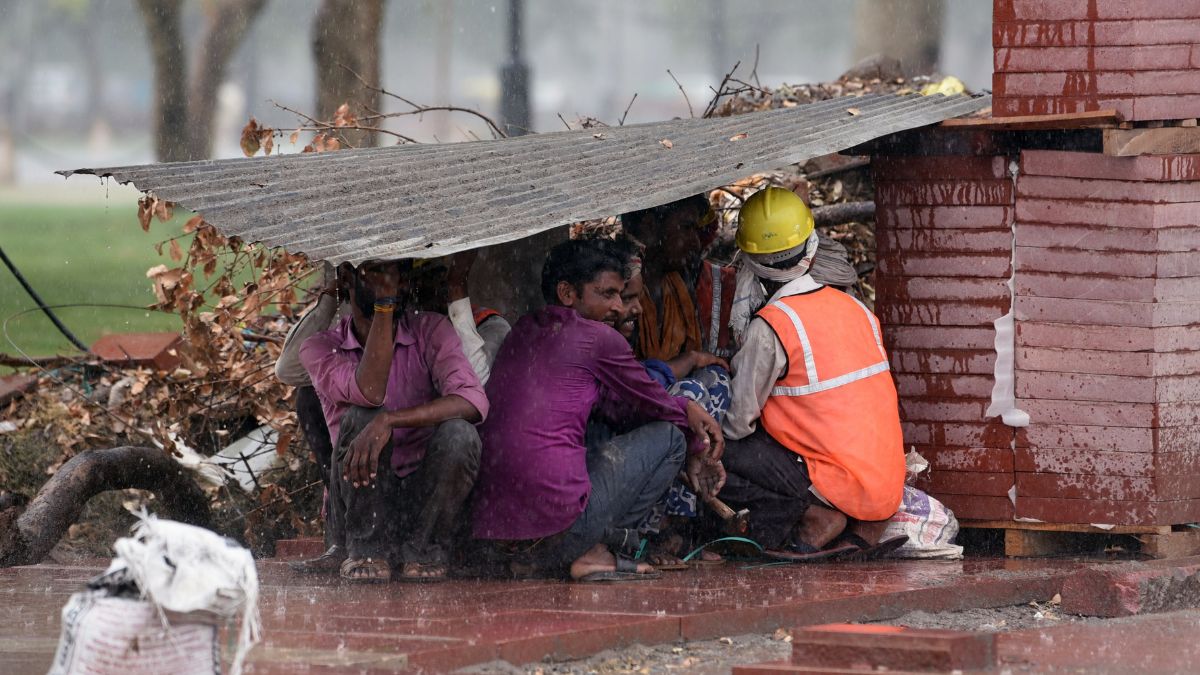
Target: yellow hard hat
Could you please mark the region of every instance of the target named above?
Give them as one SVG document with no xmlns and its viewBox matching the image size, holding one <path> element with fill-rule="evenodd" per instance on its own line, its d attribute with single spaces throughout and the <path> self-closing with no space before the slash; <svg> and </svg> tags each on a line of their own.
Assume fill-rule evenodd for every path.
<svg viewBox="0 0 1200 675">
<path fill-rule="evenodd" d="M 750 254 L 769 254 L 797 247 L 808 240 L 814 230 L 814 219 L 810 210 L 801 198 L 792 191 L 779 187 L 769 187 L 754 194 L 746 200 L 740 211 L 736 242 L 740 249 Z"/>
</svg>

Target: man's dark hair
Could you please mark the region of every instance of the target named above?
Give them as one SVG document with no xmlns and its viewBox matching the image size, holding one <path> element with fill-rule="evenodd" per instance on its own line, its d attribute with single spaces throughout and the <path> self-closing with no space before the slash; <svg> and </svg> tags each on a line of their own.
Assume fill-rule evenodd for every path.
<svg viewBox="0 0 1200 675">
<path fill-rule="evenodd" d="M 571 284 L 582 295 L 583 285 L 594 280 L 603 272 L 610 271 L 624 277 L 624 263 L 598 240 L 569 240 L 554 247 L 547 257 L 543 267 L 541 285 L 544 300 L 548 304 L 558 304 L 557 289 L 559 283 L 565 281 Z"/>
<path fill-rule="evenodd" d="M 639 246 L 631 239 L 627 236 L 622 235 L 613 240 L 607 239 L 596 239 L 604 249 L 604 250 L 614 256 L 621 261 L 624 267 L 622 272 L 622 276 L 627 282 L 630 277 L 629 266 L 633 259 L 642 257 L 642 252 Z"/>
<path fill-rule="evenodd" d="M 375 312 L 374 307 L 376 299 L 373 290 L 364 284 L 361 270 L 355 270 L 353 274 L 353 286 L 354 290 L 353 297 L 354 303 L 358 308 L 365 318 L 372 319 Z M 404 290 L 397 298 L 398 303 L 395 312 L 400 313 L 406 309 L 409 303 L 408 292 Z M 412 260 L 402 260 L 398 262 L 403 279 L 412 273 Z"/>
<path fill-rule="evenodd" d="M 703 194 L 697 194 L 672 202 L 645 209 L 622 214 L 621 219 L 623 229 L 631 233 L 642 232 L 644 227 L 648 224 L 656 224 L 672 212 L 678 209 L 694 209 L 698 214 L 702 214 L 709 206 L 707 199 Z"/>
</svg>

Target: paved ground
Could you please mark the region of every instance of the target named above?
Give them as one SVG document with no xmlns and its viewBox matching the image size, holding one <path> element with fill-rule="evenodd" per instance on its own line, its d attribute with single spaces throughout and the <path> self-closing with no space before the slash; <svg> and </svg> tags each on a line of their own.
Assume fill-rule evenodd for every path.
<svg viewBox="0 0 1200 675">
<path fill-rule="evenodd" d="M 839 621 L 880 620 L 912 613 L 1015 605 L 1052 598 L 1068 574 L 1081 568 L 1079 562 L 982 559 L 959 562 L 893 561 L 870 563 L 742 568 L 733 564 L 715 569 L 668 573 L 660 581 L 599 586 L 549 581 L 510 582 L 458 581 L 436 585 L 345 586 L 333 581 L 295 575 L 280 561 L 260 561 L 265 642 L 252 653 L 252 673 L 385 673 L 421 669 L 437 672 L 496 661 L 520 664 L 575 659 L 634 644 L 673 645 L 724 637 L 751 634 L 770 635 L 779 628 Z M 45 672 L 57 641 L 60 607 L 103 563 L 87 565 L 46 565 L 0 570 L 0 672 L 16 675 Z M 747 652 L 743 663 L 765 657 Z"/>
</svg>

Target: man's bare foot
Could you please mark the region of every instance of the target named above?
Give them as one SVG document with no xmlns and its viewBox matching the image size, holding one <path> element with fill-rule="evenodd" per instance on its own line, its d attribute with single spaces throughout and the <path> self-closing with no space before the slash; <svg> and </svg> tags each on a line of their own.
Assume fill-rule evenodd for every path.
<svg viewBox="0 0 1200 675">
<path fill-rule="evenodd" d="M 447 567 L 444 563 L 438 562 L 421 563 L 417 562 L 407 562 L 402 565 L 398 581 L 415 582 L 423 582 L 444 581 L 447 577 Z"/>
<path fill-rule="evenodd" d="M 811 505 L 806 511 L 801 521 L 794 531 L 793 538 L 799 542 L 817 549 L 822 548 L 845 530 L 848 523 L 847 517 L 840 512 L 820 505 Z"/>
<path fill-rule="evenodd" d="M 578 580 L 592 574 L 604 572 L 617 572 L 617 559 L 604 544 L 597 544 L 574 561 L 570 568 L 570 575 L 572 579 Z M 638 563 L 637 572 L 641 574 L 649 574 L 655 571 L 653 567 L 645 563 Z"/>
<path fill-rule="evenodd" d="M 847 528 L 848 531 L 856 535 L 871 545 L 873 545 L 879 542 L 886 528 L 888 521 L 858 521 L 856 520 L 851 522 Z"/>
</svg>

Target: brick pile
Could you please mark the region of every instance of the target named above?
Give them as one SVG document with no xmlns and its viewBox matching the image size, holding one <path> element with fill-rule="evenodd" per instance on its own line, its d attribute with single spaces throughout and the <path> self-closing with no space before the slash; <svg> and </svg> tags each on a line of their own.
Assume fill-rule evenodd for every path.
<svg viewBox="0 0 1200 675">
<path fill-rule="evenodd" d="M 947 503 L 960 517 L 978 519 L 1011 519 L 1015 513 L 1007 494 L 1013 483 L 1013 431 L 994 418 L 983 417 L 991 396 L 995 361 L 993 320 L 1010 310 L 1011 298 L 1006 282 L 1010 276 L 1014 195 L 1005 157 L 875 157 L 878 267 L 876 305 L 900 398 L 905 441 L 929 460 L 933 470 L 922 478 L 921 486 Z"/>
<path fill-rule="evenodd" d="M 1121 158 L 1089 153 L 1026 150 L 1021 156 L 1016 199 L 1017 405 L 1030 414 L 1031 424 L 1018 438 L 1015 460 L 1018 516 L 1054 522 L 1107 523 L 1127 525 L 1171 524 L 1200 521 L 1200 319 L 1200 155 L 1145 156 Z"/>
<path fill-rule="evenodd" d="M 993 113 L 996 117 L 1080 112 L 1116 108 L 1128 120 L 1168 120 L 1200 117 L 1200 0 L 996 0 L 994 4 L 993 44 L 994 48 Z"/>
</svg>

